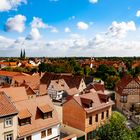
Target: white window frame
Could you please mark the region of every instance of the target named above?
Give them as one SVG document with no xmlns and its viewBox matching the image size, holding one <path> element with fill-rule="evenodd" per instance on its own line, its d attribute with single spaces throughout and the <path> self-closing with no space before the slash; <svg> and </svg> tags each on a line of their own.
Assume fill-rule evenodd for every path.
<svg viewBox="0 0 140 140">
<path fill-rule="evenodd" d="M 4 123 L 5 127 L 9 127 L 13 126 L 13 118 L 11 117 L 7 117 L 6 119 L 5 117 Z"/>
<path fill-rule="evenodd" d="M 13 140 L 13 133 L 10 133 L 8 134 L 5 135 L 5 140 Z"/>
</svg>

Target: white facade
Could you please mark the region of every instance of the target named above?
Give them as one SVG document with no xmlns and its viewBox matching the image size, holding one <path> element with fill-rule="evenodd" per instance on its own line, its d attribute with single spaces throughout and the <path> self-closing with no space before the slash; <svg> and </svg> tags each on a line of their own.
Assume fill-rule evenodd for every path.
<svg viewBox="0 0 140 140">
<path fill-rule="evenodd" d="M 0 118 L 0 140 L 5 140 L 6 139 L 6 135 L 7 135 L 11 134 L 13 139 L 14 140 L 18 139 L 17 138 L 17 131 L 18 133 L 17 126 L 17 116 L 10 116 L 8 117 Z M 9 124 L 7 126 L 6 123 L 6 119 L 9 119 L 7 118 L 11 118 L 11 120 Z"/>
<path fill-rule="evenodd" d="M 47 135 L 47 129 L 48 129 L 50 128 L 44 129 L 42 131 L 46 130 L 46 137 L 42 138 L 41 137 L 41 131 L 34 133 L 31 135 L 30 135 L 32 138 L 32 140 L 60 140 L 60 126 L 58 123 L 58 125 L 51 127 L 52 131 L 52 134 L 48 136 Z M 24 137 L 24 140 L 26 140 L 26 137 Z M 21 139 L 20 137 L 19 140 Z"/>
<path fill-rule="evenodd" d="M 73 138 L 70 139 L 72 140 L 77 140 L 77 137 L 73 137 Z"/>
</svg>

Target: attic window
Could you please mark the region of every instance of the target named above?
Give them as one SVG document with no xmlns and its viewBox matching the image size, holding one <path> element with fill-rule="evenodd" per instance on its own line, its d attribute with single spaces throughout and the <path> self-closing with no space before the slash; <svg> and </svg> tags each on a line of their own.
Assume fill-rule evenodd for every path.
<svg viewBox="0 0 140 140">
<path fill-rule="evenodd" d="M 18 115 L 19 124 L 20 126 L 28 124 L 31 124 L 31 113 L 26 109 L 21 111 L 20 111 Z"/>
<path fill-rule="evenodd" d="M 81 98 L 81 101 L 84 107 L 87 108 L 91 108 L 93 104 L 93 101 L 91 99 Z"/>
<path fill-rule="evenodd" d="M 43 120 L 44 119 L 48 118 L 52 118 L 52 114 L 53 108 L 48 105 L 43 105 L 45 106 L 41 106 L 37 108 L 41 111 L 42 115 Z"/>
<path fill-rule="evenodd" d="M 48 112 L 43 114 L 43 119 L 52 118 L 52 111 Z"/>
<path fill-rule="evenodd" d="M 31 118 L 29 117 L 30 118 L 20 119 L 19 120 L 19 125 L 21 126 L 29 124 L 31 124 Z"/>
</svg>

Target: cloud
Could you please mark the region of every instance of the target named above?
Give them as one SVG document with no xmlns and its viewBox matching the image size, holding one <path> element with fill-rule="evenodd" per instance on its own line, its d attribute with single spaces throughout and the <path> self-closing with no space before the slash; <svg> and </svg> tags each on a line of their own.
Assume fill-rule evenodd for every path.
<svg viewBox="0 0 140 140">
<path fill-rule="evenodd" d="M 30 22 L 31 28 L 43 29 L 47 29 L 51 31 L 50 32 L 54 33 L 58 33 L 59 32 L 57 28 L 51 25 L 49 25 L 45 23 L 44 23 L 42 19 L 38 17 L 33 17 L 33 19 L 31 23 Z"/>
<path fill-rule="evenodd" d="M 25 27 L 25 25 L 26 17 L 22 15 L 17 15 L 13 17 L 8 19 L 5 25 L 6 31 L 16 31 L 20 33 L 24 31 Z"/>
<path fill-rule="evenodd" d="M 68 27 L 67 27 L 63 30 L 67 33 L 71 32 L 70 28 Z"/>
<path fill-rule="evenodd" d="M 90 26 L 86 23 L 81 21 L 77 23 L 77 28 L 81 30 L 87 30 L 89 27 Z"/>
<path fill-rule="evenodd" d="M 136 26 L 134 22 L 134 21 L 125 22 L 121 22 L 119 23 L 115 21 L 113 22 L 112 23 L 112 24 L 109 28 L 107 34 L 111 36 L 121 38 L 125 37 L 128 31 L 136 31 Z"/>
<path fill-rule="evenodd" d="M 119 38 L 117 34 L 121 34 L 119 33 L 125 34 L 126 37 L 128 31 L 135 31 L 136 29 L 135 24 L 132 21 L 128 22 L 122 22 L 118 23 L 118 22 L 114 23 L 114 21 L 105 33 L 99 33 L 94 36 L 90 38 L 86 38 L 85 36 L 81 36 L 81 34 L 70 34 L 67 38 L 54 40 L 47 41 L 40 39 L 41 37 L 40 33 L 38 28 L 32 28 L 31 32 L 29 34 L 26 38 L 21 37 L 15 40 L 0 36 L 0 56 L 8 56 L 8 55 L 12 56 L 16 56 L 20 54 L 20 51 L 21 47 L 26 49 L 28 53 L 28 56 L 46 56 L 50 57 L 55 56 L 55 57 L 60 56 L 64 56 L 62 57 L 69 56 L 120 56 L 139 56 L 140 52 L 140 42 L 139 40 L 131 41 L 130 39 L 126 38 Z M 125 31 L 120 31 L 120 30 L 124 30 Z M 10 49 L 10 53 L 9 55 L 9 51 Z M 109 29 L 112 28 L 114 29 Z M 115 31 L 115 36 L 114 34 Z"/>
<path fill-rule="evenodd" d="M 30 24 L 32 28 L 47 28 L 49 26 L 43 22 L 41 18 L 35 17 L 33 17 L 33 20 Z"/>
<path fill-rule="evenodd" d="M 30 33 L 29 34 L 26 38 L 28 40 L 37 40 L 41 38 L 41 36 L 39 30 L 36 28 L 32 28 Z"/>
<path fill-rule="evenodd" d="M 58 33 L 59 32 L 57 28 L 53 27 L 51 29 L 52 34 L 53 33 Z"/>
<path fill-rule="evenodd" d="M 140 17 L 140 10 L 138 10 L 136 14 L 137 17 Z"/>
<path fill-rule="evenodd" d="M 89 0 L 90 3 L 94 4 L 98 2 L 98 0 Z"/>
<path fill-rule="evenodd" d="M 19 5 L 24 4 L 28 3 L 27 2 L 27 0 L 0 0 L 0 12 L 9 11 L 9 10 L 16 9 Z"/>
<path fill-rule="evenodd" d="M 64 56 L 62 57 L 69 56 L 139 56 L 140 52 L 139 45 L 140 47 L 140 41 L 127 41 L 109 37 L 104 34 L 98 34 L 88 39 L 79 35 L 78 36 L 71 36 L 65 39 L 61 39 L 48 41 L 38 40 L 29 39 L 21 37 L 17 39 L 11 39 L 1 36 L 0 37 L 0 56 L 19 56 L 21 48 L 25 48 L 28 56 Z M 10 49 L 10 54 L 9 52 Z"/>
</svg>

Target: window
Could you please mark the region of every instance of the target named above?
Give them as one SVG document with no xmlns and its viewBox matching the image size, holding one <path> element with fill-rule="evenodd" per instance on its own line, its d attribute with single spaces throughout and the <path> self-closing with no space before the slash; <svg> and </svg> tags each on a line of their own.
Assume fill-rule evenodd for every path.
<svg viewBox="0 0 140 140">
<path fill-rule="evenodd" d="M 47 130 L 47 134 L 48 136 L 52 134 L 52 128 L 51 128 Z"/>
<path fill-rule="evenodd" d="M 107 110 L 106 112 L 106 116 L 108 119 L 109 115 L 109 110 Z"/>
<path fill-rule="evenodd" d="M 52 111 L 50 112 L 44 113 L 44 119 L 48 118 L 52 118 Z"/>
<path fill-rule="evenodd" d="M 98 114 L 96 114 L 95 118 L 95 122 L 98 122 Z"/>
<path fill-rule="evenodd" d="M 27 140 L 32 140 L 32 137 L 31 136 L 27 136 L 26 139 Z"/>
<path fill-rule="evenodd" d="M 5 136 L 5 140 L 13 140 L 13 134 L 8 134 Z"/>
<path fill-rule="evenodd" d="M 104 112 L 102 112 L 101 117 L 101 119 L 104 119 Z"/>
<path fill-rule="evenodd" d="M 5 118 L 5 127 L 9 127 L 12 126 L 12 117 L 7 117 L 9 118 Z"/>
<path fill-rule="evenodd" d="M 26 118 L 24 119 L 19 119 L 19 125 L 22 126 L 27 124 L 31 124 L 31 118 Z"/>
<path fill-rule="evenodd" d="M 92 125 L 92 116 L 90 116 L 89 119 L 89 124 Z"/>
<path fill-rule="evenodd" d="M 42 131 L 41 132 L 41 138 L 47 137 L 46 136 L 46 130 Z"/>
<path fill-rule="evenodd" d="M 120 101 L 120 102 L 125 103 L 127 103 L 127 96 L 125 95 L 123 96 L 121 96 Z"/>
</svg>

